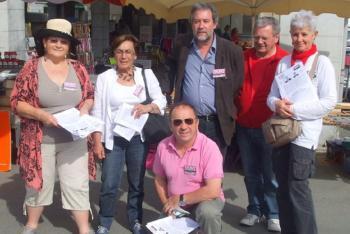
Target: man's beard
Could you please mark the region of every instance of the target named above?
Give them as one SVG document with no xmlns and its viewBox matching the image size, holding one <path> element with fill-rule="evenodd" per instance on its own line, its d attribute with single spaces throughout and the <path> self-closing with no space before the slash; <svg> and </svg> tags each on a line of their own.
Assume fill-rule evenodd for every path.
<svg viewBox="0 0 350 234">
<path fill-rule="evenodd" d="M 198 36 L 197 33 L 194 33 L 194 35 L 195 41 L 202 42 L 208 42 L 211 38 L 212 36 L 213 35 L 207 32 L 205 33 L 207 34 Z"/>
</svg>

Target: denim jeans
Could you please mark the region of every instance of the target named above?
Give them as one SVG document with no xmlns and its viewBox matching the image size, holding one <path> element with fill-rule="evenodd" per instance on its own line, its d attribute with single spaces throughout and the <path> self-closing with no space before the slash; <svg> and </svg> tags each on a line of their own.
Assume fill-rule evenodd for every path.
<svg viewBox="0 0 350 234">
<path fill-rule="evenodd" d="M 237 124 L 237 139 L 245 177 L 244 179 L 248 195 L 248 203 L 247 212 L 259 216 L 259 217 L 263 215 L 268 219 L 278 219 L 279 215 L 276 194 L 278 185 L 272 168 L 272 147 L 265 142 L 261 128 L 249 128 L 243 127 Z"/>
<path fill-rule="evenodd" d="M 127 208 L 127 212 L 130 228 L 132 228 L 136 220 L 142 222 L 142 204 L 144 196 L 144 188 L 145 162 L 147 150 L 146 144 L 142 142 L 140 136 L 134 136 L 129 142 L 123 138 L 119 137 L 114 137 L 114 143 L 113 150 L 106 150 L 106 157 L 102 163 L 102 173 L 101 180 L 102 182 L 100 194 L 100 204 L 99 219 L 100 225 L 110 229 L 116 210 L 116 202 L 117 194 L 121 181 L 123 172 L 124 164 L 126 164 L 127 172 L 128 185 Z"/>
<path fill-rule="evenodd" d="M 311 191 L 309 187 L 309 183 L 308 179 L 314 174 L 315 168 L 315 152 L 313 149 L 309 149 L 290 143 L 286 145 L 273 150 L 273 166 L 279 186 L 277 193 L 277 199 L 280 210 L 280 223 L 282 231 L 280 232 L 283 234 L 317 234 L 318 232 L 316 223 L 315 214 Z"/>
<path fill-rule="evenodd" d="M 225 158 L 227 151 L 228 146 L 227 146 L 223 137 L 218 119 L 213 120 L 209 120 L 199 119 L 199 131 L 204 134 L 215 142 L 218 146 L 223 157 L 223 163 L 225 160 Z"/>
</svg>

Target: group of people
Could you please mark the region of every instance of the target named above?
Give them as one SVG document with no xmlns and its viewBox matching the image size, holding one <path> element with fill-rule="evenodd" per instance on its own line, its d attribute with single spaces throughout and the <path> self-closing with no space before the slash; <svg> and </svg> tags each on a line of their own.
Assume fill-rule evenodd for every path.
<svg viewBox="0 0 350 234">
<path fill-rule="evenodd" d="M 186 209 L 199 224 L 202 232 L 208 234 L 222 233 L 221 217 L 225 202 L 222 186 L 224 176 L 223 162 L 232 137 L 236 134 L 242 161 L 248 198 L 247 215 L 240 220 L 240 225 L 251 226 L 266 218 L 267 230 L 289 234 L 317 234 L 317 229 L 311 192 L 307 181 L 315 170 L 315 152 L 322 126 L 322 117 L 334 107 L 337 98 L 334 68 L 327 57 L 320 55 L 314 42 L 317 35 L 315 16 L 309 11 L 300 11 L 292 17 L 290 28 L 293 50 L 291 55 L 278 46 L 280 29 L 277 20 L 271 17 L 262 17 L 257 19 L 254 30 L 254 48 L 244 51 L 231 42 L 215 35 L 214 30 L 218 23 L 218 15 L 214 7 L 207 3 L 197 3 L 192 6 L 190 17 L 193 34 L 177 37 L 169 60 L 169 79 L 175 92 L 175 104 L 170 108 L 169 123 L 172 135 L 159 142 L 153 166 L 155 188 L 161 202 L 163 215 L 171 215 L 178 206 Z M 35 34 L 38 57 L 27 62 L 17 77 L 11 97 L 12 108 L 21 118 L 21 132 L 18 152 L 20 172 L 26 183 L 26 194 L 23 207 L 28 217 L 22 234 L 35 234 L 44 207 L 52 203 L 56 172 L 60 182 L 63 209 L 71 210 L 80 234 L 95 233 L 100 234 L 109 233 L 117 209 L 116 200 L 125 164 L 128 184 L 127 211 L 130 231 L 135 234 L 145 232 L 142 223 L 143 183 L 148 145 L 145 141 L 142 131 L 138 132 L 118 124 L 120 120 L 119 110 L 126 105 L 132 106 L 132 114 L 136 118 L 148 113 L 164 115 L 166 99 L 152 70 L 134 67 L 138 42 L 137 38 L 129 34 L 119 36 L 112 41 L 111 49 L 118 65 L 99 75 L 94 90 L 85 68 L 77 61 L 70 58 L 78 42 L 71 34 L 71 24 L 63 19 L 48 20 L 46 27 Z M 274 77 L 297 63 L 302 64 L 309 73 L 315 60 L 316 70 L 311 78 L 312 88 L 317 94 L 317 100 L 301 100 L 295 103 L 283 97 Z M 103 126 L 95 131 L 90 139 L 73 140 L 72 136 L 59 126 L 53 114 L 73 107 L 79 109 L 81 115 L 90 114 L 104 122 Z M 301 135 L 291 142 L 281 147 L 273 148 L 265 142 L 261 126 L 272 114 L 299 120 L 302 128 Z M 95 162 L 96 158 L 102 161 L 99 220 L 96 232 L 91 229 L 89 222 L 89 177 L 96 177 Z M 153 102 L 144 105 L 146 95 L 146 87 Z M 131 139 L 126 139 L 125 132 L 131 134 Z"/>
<path fill-rule="evenodd" d="M 227 24 L 224 28 L 224 32 L 222 36 L 224 38 L 231 41 L 236 44 L 239 44 L 240 39 L 239 34 L 239 32 L 237 28 L 235 27 L 231 30 L 230 31 L 230 26 L 228 25 Z"/>
</svg>

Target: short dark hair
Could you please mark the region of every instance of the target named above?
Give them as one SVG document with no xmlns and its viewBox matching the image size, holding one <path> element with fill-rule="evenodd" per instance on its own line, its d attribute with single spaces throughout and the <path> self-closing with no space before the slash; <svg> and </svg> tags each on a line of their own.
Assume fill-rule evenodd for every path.
<svg viewBox="0 0 350 234">
<path fill-rule="evenodd" d="M 218 13 L 214 5 L 213 5 L 209 3 L 201 2 L 199 2 L 192 5 L 190 19 L 190 23 L 192 23 L 193 17 L 193 15 L 196 11 L 201 10 L 210 10 L 212 14 L 212 18 L 214 23 L 218 23 L 219 19 Z"/>
<path fill-rule="evenodd" d="M 130 34 L 124 34 L 117 37 L 112 41 L 111 46 L 111 52 L 113 56 L 115 49 L 119 47 L 123 42 L 127 41 L 131 41 L 133 43 L 135 52 L 136 54 L 139 45 L 139 41 L 134 35 Z"/>
<path fill-rule="evenodd" d="M 174 110 L 180 107 L 186 107 L 190 108 L 193 112 L 196 118 L 197 118 L 197 114 L 198 115 L 196 110 L 195 110 L 194 106 L 191 105 L 191 104 L 184 102 L 180 102 L 175 104 L 170 108 L 169 115 L 169 120 L 171 120 L 172 114 Z"/>
</svg>

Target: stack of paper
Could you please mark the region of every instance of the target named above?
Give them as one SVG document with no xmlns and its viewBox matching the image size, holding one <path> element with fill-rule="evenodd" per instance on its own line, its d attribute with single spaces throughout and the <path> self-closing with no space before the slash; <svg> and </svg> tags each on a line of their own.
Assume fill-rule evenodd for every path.
<svg viewBox="0 0 350 234">
<path fill-rule="evenodd" d="M 129 141 L 134 136 L 136 132 L 141 134 L 143 128 L 147 120 L 149 115 L 148 113 L 144 114 L 141 115 L 140 118 L 135 118 L 133 114 L 132 113 L 134 106 L 124 103 L 123 103 L 119 109 L 114 119 L 116 126 L 113 130 L 113 132 L 124 138 Z"/>
<path fill-rule="evenodd" d="M 294 103 L 307 100 L 310 101 L 319 99 L 318 97 L 310 78 L 306 71 L 305 66 L 301 63 L 297 63 L 276 76 L 275 79 L 279 88 L 280 92 L 282 98 L 285 98 Z"/>
<path fill-rule="evenodd" d="M 199 224 L 190 218 L 186 217 L 178 218 L 174 218 L 173 216 L 169 216 L 164 218 L 153 221 L 146 224 L 146 227 L 154 234 L 187 234 L 191 232 L 199 227 Z"/>
<path fill-rule="evenodd" d="M 59 125 L 68 131 L 72 134 L 74 140 L 76 140 L 81 139 L 86 137 L 91 133 L 95 131 L 101 127 L 104 123 L 104 122 L 96 118 L 89 115 L 84 115 L 80 116 L 80 112 L 76 108 L 72 108 L 65 111 L 59 112 L 61 113 L 54 114 L 54 116 L 57 120 Z"/>
</svg>

